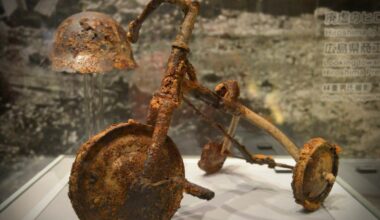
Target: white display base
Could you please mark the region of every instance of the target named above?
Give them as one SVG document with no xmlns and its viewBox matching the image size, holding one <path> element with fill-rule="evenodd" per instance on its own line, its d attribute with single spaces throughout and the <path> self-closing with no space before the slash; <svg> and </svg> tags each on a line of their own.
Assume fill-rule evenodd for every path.
<svg viewBox="0 0 380 220">
<path fill-rule="evenodd" d="M 302 207 L 294 202 L 291 186 L 292 173 L 278 173 L 264 166 L 251 165 L 237 159 L 228 159 L 223 169 L 217 174 L 206 176 L 197 166 L 198 158 L 188 158 L 184 158 L 187 179 L 195 183 L 213 190 L 216 194 L 214 199 L 210 201 L 204 201 L 185 194 L 180 207 L 173 219 L 189 220 L 194 219 L 208 219 L 212 220 L 229 219 L 262 219 L 269 220 L 273 219 L 290 220 L 300 219 L 304 220 L 311 219 L 315 220 L 319 219 L 366 220 L 377 219 L 363 204 L 363 199 L 359 201 L 353 197 L 356 193 L 346 191 L 341 185 L 346 185 L 342 180 L 335 184 L 323 207 L 316 212 L 310 213 L 303 211 Z M 72 162 L 75 158 L 68 156 L 60 156 L 51 164 L 0 206 L 0 220 L 36 219 L 41 220 L 62 220 L 77 219 L 68 197 L 68 180 Z M 294 164 L 293 160 L 289 158 L 275 158 L 278 162 Z"/>
</svg>

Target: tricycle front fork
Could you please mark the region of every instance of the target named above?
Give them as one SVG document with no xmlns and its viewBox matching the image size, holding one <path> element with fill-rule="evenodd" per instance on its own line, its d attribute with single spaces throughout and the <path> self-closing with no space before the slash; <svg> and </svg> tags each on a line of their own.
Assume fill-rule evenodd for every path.
<svg viewBox="0 0 380 220">
<path fill-rule="evenodd" d="M 167 64 L 167 68 L 159 90 L 153 97 L 151 101 L 147 121 L 148 124 L 154 126 L 154 129 L 152 139 L 152 144 L 148 149 L 148 153 L 144 168 L 144 176 L 154 180 L 153 174 L 159 175 L 158 172 L 154 172 L 156 168 L 154 165 L 156 160 L 160 159 L 159 155 L 160 149 L 165 142 L 170 124 L 173 110 L 178 107 L 181 101 L 182 90 L 181 90 L 187 63 L 188 43 L 194 27 L 195 20 L 198 14 L 199 8 L 199 3 L 191 0 L 150 0 L 147 5 L 139 16 L 129 24 L 129 30 L 127 34 L 128 40 L 133 43 L 137 42 L 139 35 L 139 31 L 143 23 L 149 15 L 163 3 L 173 4 L 181 8 L 185 15 L 178 33 L 172 45 L 172 50 Z"/>
<path fill-rule="evenodd" d="M 154 94 L 150 104 L 150 105 L 146 123 L 154 127 L 152 138 L 152 143 L 148 150 L 147 158 L 145 162 L 144 171 L 144 177 L 152 177 L 153 173 L 157 173 L 152 170 L 157 169 L 154 165 L 156 161 L 160 159 L 159 155 L 160 149 L 165 142 L 170 125 L 173 111 L 180 105 L 182 97 L 182 85 L 184 77 L 186 73 L 186 53 L 188 52 L 180 48 L 173 47 L 173 49 L 168 62 L 168 66 L 159 91 Z"/>
</svg>

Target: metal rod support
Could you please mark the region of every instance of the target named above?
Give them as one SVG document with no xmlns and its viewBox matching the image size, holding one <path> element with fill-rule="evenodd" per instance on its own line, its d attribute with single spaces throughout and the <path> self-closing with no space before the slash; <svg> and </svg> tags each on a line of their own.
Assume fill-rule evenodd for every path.
<svg viewBox="0 0 380 220">
<path fill-rule="evenodd" d="M 233 115 L 227 132 L 232 138 L 234 136 L 240 119 L 240 116 Z M 223 143 L 221 151 L 222 155 L 223 154 L 230 151 L 231 144 L 232 144 L 228 137 L 224 137 L 223 139 Z"/>
<path fill-rule="evenodd" d="M 277 164 L 271 156 L 261 155 L 255 155 L 250 153 L 248 149 L 234 138 L 230 136 L 228 132 L 224 129 L 222 125 L 219 124 L 213 120 L 209 118 L 204 114 L 196 107 L 186 98 L 184 96 L 183 101 L 187 104 L 199 115 L 209 124 L 213 127 L 221 131 L 224 135 L 226 137 L 233 143 L 234 143 L 237 148 L 248 163 L 263 165 L 263 164 L 267 164 L 269 168 L 281 167 L 286 168 L 293 169 L 293 167 L 289 165 L 278 163 Z"/>
<path fill-rule="evenodd" d="M 299 158 L 299 150 L 297 146 L 280 130 L 267 120 L 261 116 L 255 113 L 241 103 L 237 101 L 231 101 L 223 97 L 219 96 L 215 93 L 209 89 L 201 85 L 197 81 L 184 80 L 185 91 L 192 95 L 196 98 L 201 100 L 210 105 L 216 108 L 221 109 L 234 115 L 239 115 L 241 116 L 251 123 L 267 132 L 277 140 L 294 159 L 297 162 Z"/>
</svg>

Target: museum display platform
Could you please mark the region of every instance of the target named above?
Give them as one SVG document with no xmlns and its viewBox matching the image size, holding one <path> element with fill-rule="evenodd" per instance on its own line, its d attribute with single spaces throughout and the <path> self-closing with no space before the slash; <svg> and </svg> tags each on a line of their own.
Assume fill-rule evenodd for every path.
<svg viewBox="0 0 380 220">
<path fill-rule="evenodd" d="M 272 170 L 265 166 L 251 165 L 242 160 L 229 158 L 221 172 L 213 175 L 205 175 L 197 166 L 198 157 L 184 157 L 187 178 L 193 182 L 209 188 L 215 192 L 215 198 L 210 201 L 203 201 L 185 194 L 180 208 L 172 219 L 263 219 L 267 220 L 274 219 L 326 219 L 365 220 L 378 219 L 377 212 L 364 198 L 339 177 L 330 194 L 326 200 L 323 207 L 317 211 L 312 213 L 305 212 L 299 204 L 295 204 L 291 187 L 292 173 L 280 169 Z M 74 157 L 61 155 L 57 158 L 27 183 L 0 205 L 0 220 L 36 219 L 41 220 L 77 219 L 76 215 L 67 196 L 70 171 Z M 274 157 L 278 162 L 294 164 L 293 160 L 289 157 Z"/>
</svg>

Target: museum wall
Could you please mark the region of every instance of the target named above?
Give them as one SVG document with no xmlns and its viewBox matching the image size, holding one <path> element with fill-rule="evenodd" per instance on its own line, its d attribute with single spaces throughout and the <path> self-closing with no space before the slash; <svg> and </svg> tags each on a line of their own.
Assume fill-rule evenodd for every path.
<svg viewBox="0 0 380 220">
<path fill-rule="evenodd" d="M 338 1 L 288 0 L 284 1 L 266 0 L 201 1 L 201 10 L 190 45 L 190 59 L 197 70 L 198 79 L 209 88 L 214 88 L 217 83 L 227 79 L 237 80 L 240 85 L 242 102 L 278 126 L 300 146 L 312 137 L 323 137 L 340 145 L 344 157 L 380 157 L 380 126 L 379 75 L 373 74 L 354 76 L 334 76 L 325 74 L 327 61 L 340 58 L 331 56 L 326 49 L 326 42 L 370 42 L 378 40 L 379 35 L 356 38 L 336 37 L 325 37 L 326 13 L 337 11 L 379 11 L 380 5 L 377 1 Z M 47 1 L 30 0 L 14 7 L 12 1 L 2 1 L 0 27 L 0 158 L 2 166 L 10 165 L 20 157 L 55 156 L 63 153 L 73 154 L 88 137 L 84 124 L 88 121 L 89 110 L 85 108 L 85 102 L 94 97 L 85 97 L 83 89 L 84 77 L 78 74 L 52 72 L 49 54 L 55 30 L 61 21 L 70 15 L 85 10 L 100 11 L 110 15 L 127 29 L 128 22 L 142 10 L 146 0 L 64 0 Z M 95 91 L 100 84 L 104 88 L 103 119 L 102 127 L 133 118 L 139 121 L 145 121 L 148 104 L 153 92 L 159 87 L 172 41 L 182 17 L 181 12 L 169 5 L 161 8 L 143 25 L 139 42 L 132 47 L 139 67 L 133 71 L 116 71 L 96 77 L 101 83 L 92 85 Z M 189 108 L 184 103 L 175 114 L 170 133 L 183 154 L 199 155 L 202 145 L 221 134 L 211 128 Z M 279 145 L 263 132 L 243 121 L 238 129 L 237 138 L 250 148 L 260 145 Z M 226 125 L 230 117 L 199 102 L 194 102 L 210 117 Z M 360 93 L 335 93 L 330 88 L 342 85 L 360 86 Z M 363 56 L 378 64 L 379 58 L 376 54 L 372 56 Z M 351 28 L 359 28 L 367 24 L 355 24 Z M 286 151 L 274 150 L 280 155 Z"/>
</svg>

